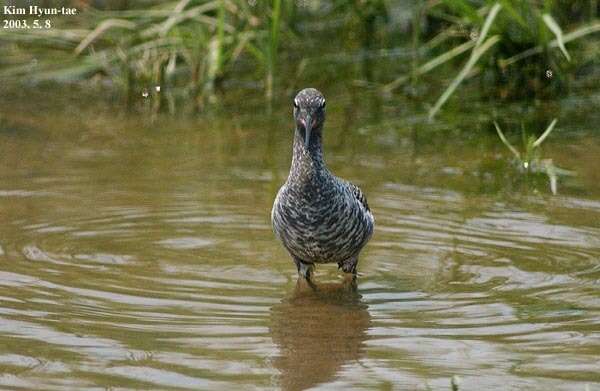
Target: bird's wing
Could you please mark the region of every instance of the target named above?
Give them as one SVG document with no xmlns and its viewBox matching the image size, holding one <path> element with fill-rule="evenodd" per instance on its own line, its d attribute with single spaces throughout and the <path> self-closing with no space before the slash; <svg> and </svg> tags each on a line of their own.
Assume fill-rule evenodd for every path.
<svg viewBox="0 0 600 391">
<path fill-rule="evenodd" d="M 359 187 L 353 184 L 354 183 L 347 182 L 355 198 L 364 206 L 367 211 L 370 211 L 366 197 Z"/>
</svg>

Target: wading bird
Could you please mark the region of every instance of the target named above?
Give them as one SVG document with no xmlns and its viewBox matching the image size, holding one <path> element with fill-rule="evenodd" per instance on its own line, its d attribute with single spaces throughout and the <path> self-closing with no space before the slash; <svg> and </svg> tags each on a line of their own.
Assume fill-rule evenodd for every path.
<svg viewBox="0 0 600 391">
<path fill-rule="evenodd" d="M 355 275 L 359 254 L 372 235 L 374 226 L 374 218 L 368 206 L 366 198 L 359 187 L 332 174 L 324 162 L 322 148 L 322 134 L 325 117 L 325 99 L 319 91 L 313 88 L 306 88 L 299 92 L 294 99 L 294 112 L 295 126 L 292 162 L 288 178 L 279 191 L 275 199 L 271 215 L 274 232 L 293 258 L 299 274 L 309 280 L 315 263 L 335 263 L 345 272 Z"/>
</svg>

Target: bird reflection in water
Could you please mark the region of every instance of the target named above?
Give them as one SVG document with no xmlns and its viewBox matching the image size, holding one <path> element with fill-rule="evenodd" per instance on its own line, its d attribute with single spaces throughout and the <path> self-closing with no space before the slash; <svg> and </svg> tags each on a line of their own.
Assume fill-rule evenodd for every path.
<svg viewBox="0 0 600 391">
<path fill-rule="evenodd" d="M 273 307 L 271 311 L 271 336 L 281 352 L 274 360 L 274 365 L 280 371 L 279 386 L 285 390 L 302 390 L 335 379 L 336 374 L 343 365 L 358 361 L 364 355 L 364 344 L 371 321 L 367 305 L 361 301 L 361 296 L 357 291 L 355 281 L 349 280 L 342 283 L 309 283 L 303 278 L 299 278 L 292 295 Z"/>
</svg>

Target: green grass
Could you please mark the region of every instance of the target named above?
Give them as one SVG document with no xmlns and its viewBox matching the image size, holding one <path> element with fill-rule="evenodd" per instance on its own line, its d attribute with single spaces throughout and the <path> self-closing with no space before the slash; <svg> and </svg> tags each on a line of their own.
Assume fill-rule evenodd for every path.
<svg viewBox="0 0 600 391">
<path fill-rule="evenodd" d="M 521 152 L 509 142 L 498 124 L 494 122 L 497 133 L 501 141 L 513 155 L 516 166 L 519 171 L 526 174 L 545 174 L 548 178 L 552 194 L 557 194 L 557 182 L 559 176 L 573 176 L 573 172 L 560 168 L 554 165 L 552 159 L 542 158 L 541 146 L 554 129 L 558 121 L 555 117 L 539 137 L 528 135 L 524 128 L 522 130 L 522 140 L 523 146 Z"/>
<path fill-rule="evenodd" d="M 138 104 L 141 91 L 162 87 L 150 106 L 154 112 L 166 110 L 173 113 L 191 105 L 197 113 L 219 101 L 224 82 L 241 79 L 257 81 L 269 101 L 313 80 L 379 87 L 388 95 L 398 92 L 405 83 L 430 85 L 432 89 L 442 89 L 427 112 L 433 120 L 469 79 L 478 78 L 493 95 L 522 98 L 559 95 L 579 67 L 595 63 L 582 55 L 595 52 L 593 44 L 588 51 L 585 44 L 600 28 L 596 0 L 549 1 L 524 2 L 516 0 L 448 0 L 408 3 L 404 7 L 413 13 L 407 27 L 401 27 L 391 11 L 397 4 L 387 0 L 334 0 L 311 3 L 235 0 L 185 0 L 169 1 L 147 0 L 142 3 L 130 2 L 130 8 L 119 10 L 90 8 L 50 30 L 0 30 L 0 47 L 7 55 L 0 59 L 0 81 L 17 80 L 28 82 L 54 81 L 68 83 L 90 80 L 108 80 L 130 106 Z M 410 61 L 380 61 L 370 58 L 383 50 L 413 48 Z M 337 64 L 334 70 L 323 67 L 322 50 L 334 54 L 345 54 L 354 59 L 351 65 Z M 548 82 L 543 75 L 548 68 L 554 71 L 554 78 Z M 321 22 L 326 28 L 309 29 Z"/>
<path fill-rule="evenodd" d="M 413 66 L 412 76 L 421 76 L 468 53 L 468 58 L 428 112 L 430 120 L 434 118 L 448 100 L 465 80 L 476 75 L 485 77 L 490 90 L 509 96 L 535 96 L 540 93 L 539 88 L 547 83 L 542 82 L 546 70 L 555 68 L 554 74 L 559 75 L 550 94 L 560 94 L 561 86 L 575 70 L 577 65 L 571 63 L 578 59 L 567 50 L 566 44 L 583 39 L 591 34 L 600 32 L 600 22 L 592 10 L 584 20 L 567 15 L 576 4 L 585 2 L 570 1 L 560 3 L 547 0 L 536 2 L 525 2 L 514 0 L 486 1 L 447 0 L 432 3 L 425 11 L 418 9 L 419 15 L 427 15 L 430 23 L 438 27 L 430 34 L 434 36 L 423 45 L 428 52 L 437 54 L 420 66 Z M 410 75 L 401 75 L 382 87 L 387 95 L 412 79 Z M 567 26 L 568 32 L 557 22 L 557 14 L 564 21 L 576 20 Z M 423 18 L 415 18 L 416 23 L 422 22 Z M 593 9 L 594 2 L 588 2 Z M 489 81 L 495 81 L 491 86 Z"/>
</svg>

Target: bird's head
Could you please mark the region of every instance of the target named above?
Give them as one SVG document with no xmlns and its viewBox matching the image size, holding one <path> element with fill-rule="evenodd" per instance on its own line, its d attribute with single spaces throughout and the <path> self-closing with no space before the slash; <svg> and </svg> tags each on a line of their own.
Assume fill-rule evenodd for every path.
<svg viewBox="0 0 600 391">
<path fill-rule="evenodd" d="M 296 128 L 303 136 L 305 148 L 310 145 L 311 138 L 311 134 L 318 134 L 320 135 L 325 118 L 325 98 L 317 89 L 311 88 L 305 88 L 298 93 L 294 99 L 294 116 L 296 123 Z"/>
</svg>

